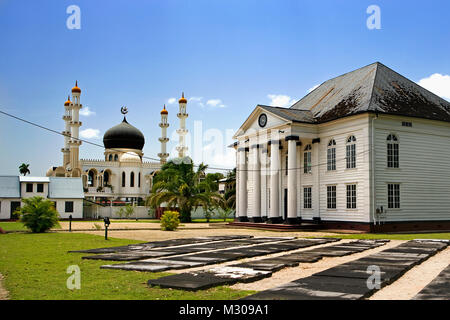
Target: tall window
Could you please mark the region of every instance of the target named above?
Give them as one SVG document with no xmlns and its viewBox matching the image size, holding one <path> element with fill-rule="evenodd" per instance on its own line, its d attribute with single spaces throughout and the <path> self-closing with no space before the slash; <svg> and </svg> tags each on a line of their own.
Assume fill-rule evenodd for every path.
<svg viewBox="0 0 450 320">
<path fill-rule="evenodd" d="M 94 186 L 94 173 L 93 171 L 89 171 L 88 174 L 88 186 Z"/>
<path fill-rule="evenodd" d="M 396 135 L 390 134 L 387 138 L 387 164 L 388 168 L 399 168 L 399 148 L 398 139 Z"/>
<path fill-rule="evenodd" d="M 312 188 L 310 187 L 304 187 L 304 208 L 307 209 L 311 209 L 312 207 Z"/>
<path fill-rule="evenodd" d="M 356 139 L 354 136 L 350 136 L 347 140 L 346 149 L 346 168 L 348 169 L 352 168 L 356 168 Z"/>
<path fill-rule="evenodd" d="M 109 161 L 112 161 L 113 160 L 113 156 L 111 153 L 109 156 Z"/>
<path fill-rule="evenodd" d="M 114 161 L 118 161 L 118 156 L 117 153 L 114 157 Z"/>
<path fill-rule="evenodd" d="M 353 185 L 347 185 L 346 188 L 346 195 L 347 209 L 355 209 L 356 207 L 356 184 L 351 184 Z"/>
<path fill-rule="evenodd" d="M 400 208 L 400 184 L 388 184 L 388 208 Z"/>
<path fill-rule="evenodd" d="M 138 186 L 140 189 L 141 185 L 141 174 L 139 171 L 138 178 Z"/>
<path fill-rule="evenodd" d="M 122 172 L 122 187 L 125 187 L 125 181 L 126 177 L 125 172 Z"/>
<path fill-rule="evenodd" d="M 327 208 L 330 209 L 336 209 L 336 186 L 327 186 Z"/>
<path fill-rule="evenodd" d="M 305 147 L 304 152 L 304 173 L 311 173 L 311 152 L 312 148 L 310 144 L 309 144 Z"/>
<path fill-rule="evenodd" d="M 37 192 L 39 193 L 43 193 L 44 191 L 44 184 L 40 183 L 38 183 L 37 186 Z"/>
<path fill-rule="evenodd" d="M 134 172 L 131 172 L 130 177 L 130 187 L 134 187 L 134 179 L 135 177 Z"/>
<path fill-rule="evenodd" d="M 336 143 L 334 139 L 333 139 L 329 141 L 327 149 L 327 170 L 329 171 L 336 170 Z"/>
<path fill-rule="evenodd" d="M 33 192 L 33 184 L 31 183 L 27 183 L 26 186 L 26 192 Z"/>
</svg>

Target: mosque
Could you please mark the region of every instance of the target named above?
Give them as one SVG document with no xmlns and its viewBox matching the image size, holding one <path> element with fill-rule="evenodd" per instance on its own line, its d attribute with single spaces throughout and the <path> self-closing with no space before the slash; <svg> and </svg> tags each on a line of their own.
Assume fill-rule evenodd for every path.
<svg viewBox="0 0 450 320">
<path fill-rule="evenodd" d="M 83 185 L 85 199 L 93 201 L 101 200 L 111 204 L 115 202 L 139 203 L 150 193 L 153 178 L 155 174 L 167 160 L 169 154 L 165 146 L 169 140 L 167 136 L 168 120 L 168 112 L 165 107 L 161 112 L 161 121 L 159 125 L 161 129 L 161 135 L 159 139 L 161 146 L 161 152 L 157 154 L 161 161 L 148 162 L 143 160 L 143 149 L 145 142 L 145 138 L 142 132 L 127 121 L 126 116 L 128 111 L 126 107 L 122 107 L 121 112 L 124 117 L 122 122 L 107 130 L 103 136 L 104 152 L 104 159 L 99 160 L 85 159 L 79 159 L 79 151 L 82 141 L 79 137 L 79 128 L 83 125 L 79 118 L 79 112 L 83 106 L 80 101 L 81 90 L 76 83 L 72 90 L 72 100 L 68 99 L 64 104 L 65 113 L 62 118 L 65 123 L 65 128 L 62 133 L 64 137 L 64 146 L 61 150 L 64 159 L 61 166 L 51 167 L 45 174 L 50 177 L 81 177 Z M 186 127 L 186 120 L 188 116 L 186 112 L 187 100 L 183 93 L 179 101 L 179 110 L 178 115 L 180 126 L 177 132 L 179 136 L 179 143 L 177 147 L 178 157 L 184 158 L 188 149 L 185 143 L 185 136 L 188 131 Z"/>
</svg>

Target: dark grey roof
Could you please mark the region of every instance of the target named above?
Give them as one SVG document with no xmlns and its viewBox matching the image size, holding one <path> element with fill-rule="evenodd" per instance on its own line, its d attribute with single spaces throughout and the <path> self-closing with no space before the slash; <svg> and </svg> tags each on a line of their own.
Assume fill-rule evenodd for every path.
<svg viewBox="0 0 450 320">
<path fill-rule="evenodd" d="M 374 112 L 423 118 L 435 120 L 450 121 L 450 103 L 380 63 L 372 64 L 329 80 L 325 82 L 293 105 L 289 109 L 283 108 L 267 107 L 273 112 L 289 120 L 313 123 L 321 123 L 356 114 L 367 112 Z M 287 110 L 293 113 L 287 113 L 283 110 Z"/>
<path fill-rule="evenodd" d="M 310 123 L 315 122 L 311 111 L 307 110 L 298 110 L 290 108 L 272 107 L 274 106 L 257 105 L 260 107 L 270 112 L 283 118 L 284 119 L 291 121 L 298 122 Z"/>
<path fill-rule="evenodd" d="M 104 135 L 103 139 L 104 147 L 112 149 L 117 148 L 122 148 L 137 149 L 142 150 L 145 143 L 145 138 L 141 131 L 136 128 L 128 123 L 124 116 L 123 122 L 107 130 Z"/>
</svg>

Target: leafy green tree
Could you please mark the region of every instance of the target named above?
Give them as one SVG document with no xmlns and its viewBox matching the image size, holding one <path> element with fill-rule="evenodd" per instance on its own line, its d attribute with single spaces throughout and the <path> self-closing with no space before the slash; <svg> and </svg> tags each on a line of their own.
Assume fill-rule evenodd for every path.
<svg viewBox="0 0 450 320">
<path fill-rule="evenodd" d="M 26 176 L 26 174 L 30 174 L 29 166 L 31 165 L 23 163 L 19 166 L 19 173 L 22 175 Z"/>
<path fill-rule="evenodd" d="M 56 210 L 52 201 L 36 196 L 38 197 L 25 198 L 21 201 L 25 204 L 15 212 L 20 215 L 20 221 L 29 229 L 34 233 L 41 233 L 49 230 L 53 227 L 58 225 L 59 214 Z"/>
<path fill-rule="evenodd" d="M 146 205 L 152 208 L 156 208 L 165 202 L 170 207 L 178 207 L 180 212 L 180 218 L 181 222 L 191 222 L 191 212 L 201 206 L 206 211 L 212 205 L 221 198 L 219 194 L 213 190 L 214 188 L 208 180 L 204 179 L 207 165 L 200 164 L 195 172 L 193 162 L 188 157 L 189 161 L 176 162 L 170 161 L 163 166 L 160 171 L 156 174 L 150 196 L 146 200 Z"/>
</svg>

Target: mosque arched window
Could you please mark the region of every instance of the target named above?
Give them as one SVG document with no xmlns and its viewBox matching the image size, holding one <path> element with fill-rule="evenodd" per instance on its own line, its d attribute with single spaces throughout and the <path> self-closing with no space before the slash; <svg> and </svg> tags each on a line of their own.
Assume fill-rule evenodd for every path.
<svg viewBox="0 0 450 320">
<path fill-rule="evenodd" d="M 117 153 L 114 157 L 114 161 L 118 161 L 118 156 Z"/>
<path fill-rule="evenodd" d="M 125 187 L 126 177 L 125 172 L 122 172 L 122 187 Z"/>
<path fill-rule="evenodd" d="M 109 171 L 105 171 L 103 177 L 103 181 L 104 185 L 110 184 L 109 183 L 109 177 L 110 179 Z"/>
<path fill-rule="evenodd" d="M 130 175 L 130 187 L 134 187 L 134 179 L 135 177 L 134 172 L 131 172 Z"/>
<path fill-rule="evenodd" d="M 94 186 L 95 176 L 95 175 L 94 171 L 90 170 L 88 173 L 88 186 L 90 187 Z"/>
<path fill-rule="evenodd" d="M 111 161 L 113 160 L 113 158 L 112 154 L 110 154 L 108 160 Z"/>
</svg>

